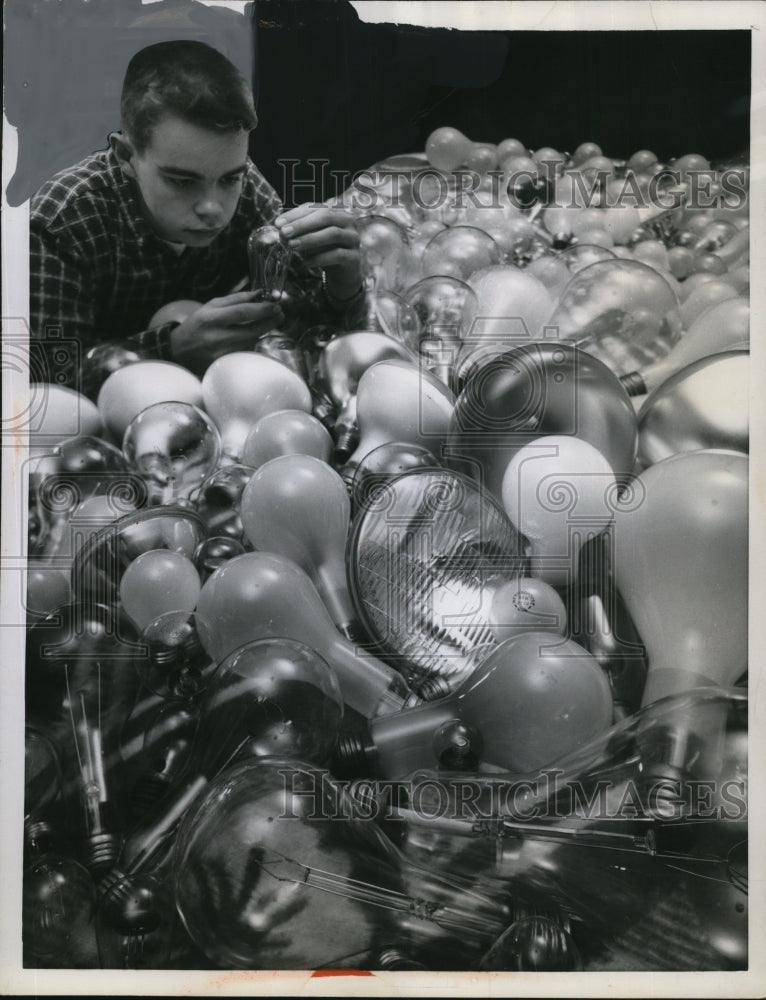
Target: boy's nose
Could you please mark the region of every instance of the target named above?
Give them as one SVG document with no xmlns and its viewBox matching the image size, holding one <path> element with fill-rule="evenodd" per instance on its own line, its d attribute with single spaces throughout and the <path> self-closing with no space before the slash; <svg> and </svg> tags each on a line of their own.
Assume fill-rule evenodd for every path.
<svg viewBox="0 0 766 1000">
<path fill-rule="evenodd" d="M 207 198 L 195 204 L 195 211 L 199 219 L 209 224 L 217 222 L 220 218 L 222 213 L 222 206 L 215 198 Z"/>
</svg>

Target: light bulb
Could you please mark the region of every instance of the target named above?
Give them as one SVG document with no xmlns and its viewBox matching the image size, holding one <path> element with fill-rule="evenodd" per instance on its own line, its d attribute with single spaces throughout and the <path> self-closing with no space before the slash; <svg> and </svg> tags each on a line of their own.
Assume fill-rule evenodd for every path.
<svg viewBox="0 0 766 1000">
<path fill-rule="evenodd" d="M 194 564 L 203 584 L 213 572 L 231 558 L 244 554 L 246 550 L 243 544 L 234 537 L 213 535 L 201 542 L 194 554 Z"/>
<path fill-rule="evenodd" d="M 327 774 L 292 758 L 277 758 L 238 765 L 221 775 L 185 818 L 178 836 L 174 859 L 176 901 L 181 918 L 190 936 L 216 966 L 227 968 L 380 968 L 390 964 L 393 957 L 422 963 L 413 967 L 464 968 L 474 962 L 510 921 L 511 907 L 472 886 L 470 880 L 437 874 L 407 863 L 373 823 L 359 821 Z"/>
<path fill-rule="evenodd" d="M 681 315 L 684 329 L 688 330 L 702 314 L 712 306 L 738 297 L 735 287 L 723 278 L 714 278 L 690 290 L 681 306 Z M 684 286 L 688 286 L 685 281 Z"/>
<path fill-rule="evenodd" d="M 439 468 L 440 464 L 433 454 L 426 448 L 404 442 L 389 442 L 376 448 L 365 456 L 356 468 L 350 490 L 352 502 L 352 516 L 362 507 L 367 508 L 380 494 L 382 488 L 393 478 L 405 472 L 423 468 Z"/>
<path fill-rule="evenodd" d="M 631 475 L 635 462 L 637 433 L 635 409 L 619 379 L 599 360 L 567 344 L 554 341 L 542 341 L 518 347 L 490 361 L 472 376 L 458 398 L 444 451 L 448 465 L 471 476 L 498 498 L 502 499 L 502 480 L 510 461 L 519 449 L 543 436 L 554 435 L 573 435 L 591 445 L 604 456 L 620 483 Z"/>
<path fill-rule="evenodd" d="M 221 434 L 223 455 L 232 462 L 239 462 L 246 439 L 253 426 L 262 416 L 275 410 L 298 409 L 310 412 L 312 405 L 311 394 L 304 380 L 284 365 L 265 356 L 246 352 L 235 352 L 219 358 L 210 365 L 203 376 L 202 389 L 205 409 L 216 424 Z"/>
<path fill-rule="evenodd" d="M 48 809 L 61 794 L 62 782 L 62 770 L 58 752 L 54 743 L 43 731 L 34 726 L 25 725 L 24 785 L 24 822 L 26 827 L 33 823 L 38 822 L 45 816 Z"/>
<path fill-rule="evenodd" d="M 164 549 L 179 553 L 190 560 L 205 535 L 204 522 L 193 510 L 179 507 L 163 506 L 155 508 L 149 508 L 125 515 L 101 527 L 79 550 L 72 567 L 73 589 L 78 598 L 111 604 L 119 603 L 119 591 L 122 574 L 132 561 L 142 554 L 151 550 Z"/>
<path fill-rule="evenodd" d="M 426 141 L 425 151 L 428 162 L 439 170 L 452 171 L 461 165 L 469 154 L 473 143 L 464 134 L 454 127 L 443 126 L 431 132 Z"/>
<path fill-rule="evenodd" d="M 359 444 L 344 467 L 343 474 L 350 478 L 359 462 L 376 447 L 393 440 L 423 446 L 439 457 L 442 443 L 447 433 L 454 404 L 454 397 L 447 387 L 431 374 L 407 363 L 394 360 L 376 363 L 361 376 L 357 393 L 357 417 L 360 435 Z"/>
<path fill-rule="evenodd" d="M 582 968 L 580 955 L 570 933 L 558 922 L 549 917 L 536 915 L 521 918 L 508 927 L 482 958 L 480 966 L 482 971 L 494 971 L 571 972 Z"/>
<path fill-rule="evenodd" d="M 708 356 L 731 350 L 749 347 L 750 307 L 748 298 L 737 296 L 709 306 L 697 317 L 678 342 L 664 358 L 637 371 L 625 374 L 621 379 L 631 396 L 644 394 L 652 391 L 677 372 L 696 361 Z"/>
<path fill-rule="evenodd" d="M 500 585 L 493 594 L 489 612 L 489 624 L 497 643 L 525 631 L 547 632 L 565 635 L 567 623 L 566 608 L 561 598 L 553 587 L 536 577 L 527 576 L 514 579 Z"/>
<path fill-rule="evenodd" d="M 60 606 L 71 602 L 73 595 L 69 573 L 63 568 L 48 565 L 32 558 L 28 558 L 26 570 L 26 601 L 27 623 L 31 624 L 40 617 Z"/>
<path fill-rule="evenodd" d="M 112 373 L 125 366 L 140 361 L 150 360 L 151 356 L 149 352 L 127 341 L 99 343 L 89 349 L 85 354 L 80 364 L 79 373 L 79 384 L 83 393 L 90 399 L 95 401 L 103 384 Z"/>
<path fill-rule="evenodd" d="M 668 696 L 705 687 L 728 687 L 745 671 L 747 661 L 748 579 L 748 458 L 742 454 L 712 450 L 677 454 L 649 467 L 638 478 L 632 491 L 623 496 L 615 514 L 614 572 L 616 584 L 648 652 L 649 668 L 642 703 L 645 707 Z M 645 780 L 669 779 L 670 784 L 682 783 L 700 767 L 716 777 L 722 719 L 714 704 L 712 709 L 684 712 L 655 730 L 650 727 L 642 736 Z"/>
<path fill-rule="evenodd" d="M 489 603 L 496 588 L 517 574 L 522 560 L 518 535 L 499 505 L 467 478 L 445 469 L 425 469 L 406 472 L 384 483 L 372 493 L 356 515 L 348 551 L 349 578 L 355 605 L 367 631 L 414 689 L 419 691 L 423 682 L 449 690 L 465 675 L 476 647 L 495 640 L 489 622 Z"/>
<path fill-rule="evenodd" d="M 346 487 L 340 476 L 323 460 L 303 455 L 284 455 L 270 460 L 255 472 L 242 493 L 241 514 L 245 533 L 255 549 L 278 553 L 295 562 L 310 576 L 338 629 L 349 639 L 359 636 L 359 628 L 347 586 L 345 555 L 350 516 L 350 502 Z"/>
<path fill-rule="evenodd" d="M 412 696 L 398 672 L 377 659 L 358 651 L 338 631 L 308 575 L 292 561 L 272 553 L 253 552 L 230 560 L 212 575 L 203 586 L 197 609 L 197 624 L 202 644 L 218 664 L 241 645 L 259 638 L 282 636 L 306 643 L 320 654 L 337 673 L 345 704 L 366 716 L 398 710 Z"/>
<path fill-rule="evenodd" d="M 418 355 L 420 339 L 422 334 L 422 325 L 417 313 L 412 306 L 399 294 L 390 290 L 383 289 L 376 293 L 372 300 L 372 304 L 377 325 L 382 332 L 405 346 L 414 356 Z"/>
<path fill-rule="evenodd" d="M 216 466 L 221 454 L 221 443 L 218 431 L 210 418 L 198 407 L 185 403 L 169 401 L 154 404 L 141 411 L 128 425 L 122 442 L 123 452 L 130 465 L 142 476 L 148 487 L 150 505 L 171 503 L 180 499 L 188 499 L 192 492 Z"/>
<path fill-rule="evenodd" d="M 195 608 L 201 587 L 199 575 L 192 561 L 182 554 L 165 549 L 147 551 L 132 561 L 123 574 L 120 583 L 120 597 L 123 608 L 140 631 L 160 614 L 175 611 L 185 611 L 190 614 Z"/>
<path fill-rule="evenodd" d="M 454 276 L 433 275 L 423 279 L 410 287 L 404 295 L 404 301 L 413 309 L 419 320 L 421 329 L 419 350 L 426 367 L 432 371 L 446 384 L 450 383 L 452 368 L 463 338 L 472 329 L 478 306 L 475 293 L 467 283 Z"/>
<path fill-rule="evenodd" d="M 99 605 L 67 605 L 58 609 L 31 629 L 27 637 L 26 691 L 29 717 L 44 726 L 66 753 L 62 763 L 65 770 L 65 794 L 78 798 L 81 825 L 77 835 L 84 840 L 87 865 L 96 872 L 109 865 L 118 849 L 114 828 L 113 796 L 119 763 L 117 749 L 120 729 L 130 709 L 138 688 L 136 661 L 140 653 L 137 634 L 119 611 Z"/>
<path fill-rule="evenodd" d="M 449 227 L 434 236 L 424 250 L 421 263 L 423 276 L 446 275 L 465 281 L 476 271 L 494 265 L 500 264 L 502 260 L 502 252 L 493 238 L 481 229 L 472 226 L 458 225 Z"/>
<path fill-rule="evenodd" d="M 196 628 L 196 619 L 189 610 L 165 611 L 151 620 L 142 630 L 142 639 L 146 646 L 146 656 L 137 664 L 143 687 L 164 699 L 186 698 L 191 699 L 198 698 L 209 684 L 216 666 L 202 648 Z"/>
<path fill-rule="evenodd" d="M 30 451 L 33 456 L 46 453 L 66 439 L 79 436 L 101 436 L 104 426 L 100 412 L 87 397 L 69 387 L 46 383 L 30 383 L 29 388 L 29 401 L 27 411 L 24 415 L 25 425 L 28 429 Z"/>
<path fill-rule="evenodd" d="M 661 383 L 645 400 L 638 415 L 639 429 L 638 459 L 645 467 L 677 453 L 705 449 L 727 449 L 747 454 L 749 446 L 749 390 L 750 356 L 747 351 L 728 351 L 701 358 L 683 368 Z"/>
<path fill-rule="evenodd" d="M 552 586 L 563 587 L 576 582 L 580 549 L 587 540 L 601 533 L 612 519 L 617 498 L 617 483 L 609 463 L 597 449 L 576 436 L 542 436 L 518 450 L 510 461 L 504 474 L 501 488 L 504 507 L 511 521 L 527 540 L 531 550 L 531 573 Z"/>
<path fill-rule="evenodd" d="M 116 370 L 106 380 L 98 393 L 98 407 L 106 429 L 116 443 L 120 444 L 130 423 L 140 412 L 153 404 L 173 400 L 201 407 L 203 403 L 201 382 L 185 368 L 174 363 L 157 361 L 141 361 Z"/>
<path fill-rule="evenodd" d="M 198 727 L 200 710 L 196 704 L 187 700 L 153 700 L 142 699 L 128 719 L 122 734 L 121 752 L 123 759 L 130 762 L 135 778 L 131 793 L 131 812 L 138 817 L 145 815 L 154 804 L 178 784 L 188 765 Z"/>
<path fill-rule="evenodd" d="M 557 328 L 559 337 L 576 345 L 599 359 L 619 375 L 668 353 L 681 334 L 681 322 L 677 298 L 667 281 L 651 267 L 636 260 L 603 260 L 590 265 L 576 274 L 562 292 L 557 305 L 548 320 L 548 325 Z"/>
<path fill-rule="evenodd" d="M 171 885 L 156 874 L 146 873 L 112 880 L 106 890 L 102 889 L 95 916 L 95 924 L 100 967 L 104 969 L 164 969 L 168 967 L 177 918 Z"/>
<path fill-rule="evenodd" d="M 256 228 L 250 235 L 247 244 L 249 267 L 250 287 L 252 291 L 260 292 L 264 301 L 280 296 L 284 288 L 292 257 L 292 249 L 283 240 L 279 229 L 271 224 Z"/>
<path fill-rule="evenodd" d="M 231 464 L 220 467 L 211 473 L 190 495 L 196 510 L 205 524 L 209 537 L 224 536 L 240 542 L 244 541 L 242 522 L 239 511 L 242 493 L 253 473 L 254 466 L 240 464 Z M 304 417 L 309 416 L 302 411 L 297 411 Z"/>
<path fill-rule="evenodd" d="M 221 661 L 201 709 L 193 747 L 181 775 L 174 776 L 174 794 L 158 800 L 127 836 L 117 864 L 106 877 L 109 883 L 121 877 L 151 872 L 161 865 L 176 833 L 180 819 L 213 778 L 242 755 L 253 757 L 267 757 L 281 754 L 302 754 L 316 766 L 321 765 L 329 754 L 342 719 L 342 701 L 337 680 L 330 666 L 316 651 L 295 640 L 276 637 L 246 643 Z"/>
<path fill-rule="evenodd" d="M 77 489 L 70 490 L 65 482 L 58 484 L 61 488 L 49 494 L 51 509 L 60 504 L 65 512 L 52 519 L 51 531 L 46 537 L 41 556 L 49 564 L 70 572 L 81 550 L 87 546 L 92 538 L 123 517 L 135 512 L 137 503 L 145 498 L 145 490 L 138 494 L 132 488 L 133 484 L 129 480 L 116 483 L 106 494 L 97 494 L 77 503 Z M 75 494 L 75 504 L 69 509 L 71 493 Z"/>
<path fill-rule="evenodd" d="M 405 278 L 409 258 L 406 231 L 392 219 L 377 215 L 368 215 L 356 219 L 356 225 L 360 239 L 360 249 L 369 292 L 374 292 L 378 290 L 400 288 Z"/>
<path fill-rule="evenodd" d="M 544 632 L 527 632 L 502 641 L 448 696 L 368 723 L 366 734 L 346 734 L 339 743 L 337 754 L 343 765 L 390 779 L 406 776 L 419 768 L 440 767 L 445 757 L 454 769 L 456 759 L 468 763 L 460 770 L 474 770 L 481 761 L 520 776 L 553 763 L 569 755 L 611 725 L 612 701 L 608 681 L 596 660 L 575 642 Z"/>
<path fill-rule="evenodd" d="M 252 469 L 256 469 L 271 459 L 280 455 L 295 454 L 310 455 L 329 463 L 332 457 L 333 447 L 332 438 L 325 426 L 314 416 L 301 410 L 280 410 L 266 415 L 256 422 L 249 433 L 244 445 L 242 457 L 243 463 Z"/>
</svg>

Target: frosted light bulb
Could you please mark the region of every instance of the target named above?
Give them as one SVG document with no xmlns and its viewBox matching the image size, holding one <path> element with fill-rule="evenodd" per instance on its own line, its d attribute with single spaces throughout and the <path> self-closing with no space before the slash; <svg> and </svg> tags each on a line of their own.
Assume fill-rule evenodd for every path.
<svg viewBox="0 0 766 1000">
<path fill-rule="evenodd" d="M 548 325 L 558 329 L 558 335 L 562 340 L 569 341 L 601 360 L 619 375 L 634 369 L 642 363 L 667 354 L 681 334 L 681 322 L 677 298 L 666 280 L 648 265 L 635 261 L 617 259 L 597 262 L 577 273 L 561 294 L 557 305 L 548 320 Z"/>
<path fill-rule="evenodd" d="M 201 382 L 185 368 L 174 363 L 157 361 L 140 361 L 117 370 L 106 379 L 98 394 L 98 407 L 106 429 L 116 443 L 121 444 L 128 425 L 143 410 L 156 403 L 172 400 L 202 407 L 203 402 Z"/>
<path fill-rule="evenodd" d="M 261 466 L 253 475 L 242 494 L 241 515 L 245 533 L 256 550 L 278 553 L 294 561 L 310 576 L 336 625 L 347 638 L 354 639 L 360 632 L 346 582 L 345 555 L 350 516 L 350 502 L 346 487 L 340 476 L 325 461 L 304 455 L 284 455 L 273 459 Z"/>
<path fill-rule="evenodd" d="M 301 410 L 280 410 L 266 415 L 257 421 L 249 433 L 244 445 L 242 457 L 243 463 L 252 469 L 256 469 L 271 459 L 281 455 L 294 454 L 310 455 L 329 463 L 332 457 L 333 445 L 332 438 L 325 426 L 315 417 Z"/>
<path fill-rule="evenodd" d="M 239 647 L 258 638 L 282 636 L 306 643 L 323 657 L 337 673 L 345 704 L 366 716 L 399 709 L 411 695 L 400 675 L 381 661 L 356 650 L 338 631 L 308 575 L 292 561 L 271 553 L 253 552 L 230 560 L 210 577 L 203 586 L 196 613 L 198 631 L 203 645 L 216 662 L 220 662 Z"/>
<path fill-rule="evenodd" d="M 632 473 L 635 461 L 637 434 L 635 409 L 619 380 L 601 361 L 565 343 L 542 341 L 518 347 L 490 361 L 470 378 L 457 400 L 444 453 L 449 466 L 469 475 L 501 500 L 503 477 L 510 461 L 519 449 L 543 436 L 554 435 L 575 435 L 600 451 L 621 483 Z"/>
<path fill-rule="evenodd" d="M 666 380 L 647 397 L 639 412 L 639 461 L 645 467 L 680 452 L 689 452 L 702 449 L 727 449 L 747 454 L 749 449 L 749 404 L 750 356 L 747 351 L 728 351 L 704 357 L 685 367 Z"/>
<path fill-rule="evenodd" d="M 368 633 L 381 645 L 382 655 L 398 669 L 415 690 L 431 699 L 435 684 L 442 694 L 456 686 L 470 667 L 475 649 L 494 640 L 489 620 L 489 604 L 496 587 L 518 574 L 521 561 L 519 537 L 499 505 L 467 478 L 445 469 L 423 469 L 406 472 L 379 485 L 357 512 L 348 549 L 349 578 L 355 605 Z"/>
<path fill-rule="evenodd" d="M 744 455 L 723 451 L 700 451 L 675 455 L 651 466 L 639 476 L 631 493 L 624 495 L 615 512 L 614 578 L 648 653 L 649 667 L 642 703 L 645 707 L 665 697 L 705 687 L 729 687 L 744 671 L 747 663 L 748 567 L 748 459 Z M 679 711 L 670 722 L 643 734 L 644 771 L 646 783 L 663 779 L 681 783 L 707 765 L 704 777 L 716 778 L 722 723 L 720 705 L 707 709 Z"/>
<path fill-rule="evenodd" d="M 265 301 L 280 296 L 284 288 L 292 257 L 292 249 L 282 239 L 281 233 L 277 226 L 266 225 L 255 229 L 249 236 L 247 246 L 249 265 L 250 289 L 261 293 Z"/>
<path fill-rule="evenodd" d="M 573 436 L 544 436 L 523 447 L 513 456 L 504 474 L 501 490 L 504 507 L 511 521 L 529 542 L 531 550 L 531 573 L 550 585 L 560 587 L 571 585 L 576 581 L 580 549 L 585 542 L 605 529 L 612 519 L 617 496 L 617 484 L 613 471 L 601 453 L 590 444 Z"/>
<path fill-rule="evenodd" d="M 188 611 L 190 615 L 195 608 L 201 587 L 199 576 L 194 564 L 186 557 L 179 553 L 161 549 L 143 553 L 127 567 L 120 580 L 120 596 L 123 608 L 138 629 L 142 630 L 160 614 L 172 611 Z"/>
<path fill-rule="evenodd" d="M 460 166 L 469 154 L 472 146 L 472 141 L 456 128 L 444 126 L 432 131 L 426 140 L 425 151 L 428 162 L 438 169 L 449 172 Z"/>
<path fill-rule="evenodd" d="M 210 537 L 219 536 L 229 537 L 240 542 L 244 541 L 242 524 L 239 512 L 242 493 L 254 470 L 250 465 L 232 464 L 222 466 L 211 473 L 191 495 L 196 510 L 204 522 Z M 303 416 L 309 416 L 300 411 Z"/>
<path fill-rule="evenodd" d="M 282 409 L 300 409 L 310 413 L 312 406 L 311 394 L 304 380 L 284 365 L 265 356 L 246 352 L 233 352 L 214 361 L 206 371 L 202 381 L 202 390 L 205 409 L 217 425 L 221 434 L 223 455 L 231 461 L 239 463 L 246 439 L 254 424 L 265 414 Z"/>
<path fill-rule="evenodd" d="M 403 345 L 385 334 L 368 331 L 346 333 L 329 341 L 320 354 L 317 367 L 317 377 L 328 396 L 338 408 L 343 407 L 351 396 L 356 393 L 360 379 L 366 370 L 379 361 L 398 359 L 410 363 L 416 362 L 416 356 Z"/>
<path fill-rule="evenodd" d="M 25 427 L 29 433 L 29 444 L 32 455 L 44 453 L 66 439 L 77 436 L 100 436 L 103 431 L 102 417 L 99 411 L 87 397 L 68 387 L 45 383 L 31 383 L 29 387 L 29 400 L 27 410 L 24 415 Z"/>
<path fill-rule="evenodd" d="M 735 349 L 749 347 L 750 309 L 749 299 L 737 296 L 710 305 L 698 316 L 676 344 L 664 358 L 637 371 L 625 374 L 621 379 L 631 397 L 650 392 L 686 366 L 707 356 Z"/>
<path fill-rule="evenodd" d="M 198 407 L 185 403 L 171 401 L 154 404 L 141 411 L 128 425 L 122 442 L 124 455 L 132 467 L 142 476 L 148 487 L 150 505 L 162 504 L 188 498 L 193 491 L 217 465 L 221 452 L 220 436 L 211 419 Z"/>
<path fill-rule="evenodd" d="M 419 351 L 427 367 L 436 373 L 445 384 L 449 384 L 452 368 L 463 337 L 471 331 L 477 312 L 477 300 L 474 292 L 469 285 L 455 277 L 447 275 L 433 275 L 423 279 L 410 287 L 404 295 L 404 300 L 414 311 L 418 318 L 421 329 Z"/>
<path fill-rule="evenodd" d="M 502 641 L 449 696 L 369 722 L 364 734 L 345 734 L 336 749 L 342 764 L 387 778 L 403 777 L 420 768 L 440 767 L 444 753 L 456 751 L 472 763 L 480 761 L 516 775 L 528 774 L 564 758 L 608 728 L 612 719 L 612 700 L 608 682 L 598 662 L 579 645 L 546 632 L 528 632 Z"/>
<path fill-rule="evenodd" d="M 565 635 L 567 622 L 566 610 L 563 602 L 555 589 L 539 578 L 529 576 L 516 578 L 501 585 L 493 593 L 489 614 L 489 623 L 495 639 L 499 642 L 526 631 L 547 632 Z"/>
<path fill-rule="evenodd" d="M 175 893 L 181 919 L 195 942 L 215 965 L 224 968 L 276 968 L 299 969 L 326 967 L 378 968 L 392 952 L 416 960 L 420 955 L 431 967 L 465 967 L 495 939 L 509 921 L 509 908 L 462 877 L 448 877 L 408 863 L 373 823 L 359 821 L 327 774 L 294 759 L 278 757 L 268 760 L 243 763 L 222 774 L 184 819 L 174 855 Z"/>
<path fill-rule="evenodd" d="M 477 270 L 501 263 L 503 254 L 494 239 L 487 232 L 472 226 L 459 225 L 449 227 L 433 236 L 423 252 L 421 264 L 424 277 L 435 275 L 448 275 L 465 281 Z"/>
<path fill-rule="evenodd" d="M 425 447 L 438 457 L 449 426 L 454 404 L 454 396 L 438 379 L 410 364 L 394 360 L 376 363 L 361 376 L 357 393 L 357 417 L 361 440 L 344 468 L 344 475 L 352 475 L 358 463 L 377 446 L 393 441 L 405 442 Z"/>
</svg>

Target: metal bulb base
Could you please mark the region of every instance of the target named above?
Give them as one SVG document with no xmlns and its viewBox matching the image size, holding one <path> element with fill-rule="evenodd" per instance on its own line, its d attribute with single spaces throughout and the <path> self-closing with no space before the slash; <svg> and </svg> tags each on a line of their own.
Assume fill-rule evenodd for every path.
<svg viewBox="0 0 766 1000">
<path fill-rule="evenodd" d="M 648 391 L 642 376 L 639 372 L 635 371 L 622 375 L 619 379 L 630 397 L 645 395 Z"/>
<path fill-rule="evenodd" d="M 92 872 L 98 872 L 110 869 L 114 864 L 119 854 L 119 845 L 115 836 L 109 832 L 95 833 L 88 837 L 86 849 L 86 867 Z"/>
</svg>

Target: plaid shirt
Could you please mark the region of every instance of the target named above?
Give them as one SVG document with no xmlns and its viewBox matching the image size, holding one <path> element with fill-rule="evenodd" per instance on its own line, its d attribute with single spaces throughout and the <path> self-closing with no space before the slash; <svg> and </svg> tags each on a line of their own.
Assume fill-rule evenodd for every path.
<svg viewBox="0 0 766 1000">
<path fill-rule="evenodd" d="M 30 312 L 32 348 L 43 351 L 32 361 L 44 381 L 55 381 L 77 387 L 78 362 L 93 345 L 106 341 L 129 341 L 167 360 L 170 324 L 151 332 L 145 329 L 153 314 L 166 303 L 181 299 L 205 301 L 228 293 L 248 273 L 247 238 L 253 227 L 272 222 L 283 208 L 277 194 L 250 160 L 237 209 L 227 229 L 207 247 L 186 247 L 181 254 L 155 234 L 142 212 L 133 182 L 125 177 L 112 150 L 98 152 L 50 179 L 32 199 L 30 218 Z M 322 293 L 321 279 L 309 271 L 297 255 L 292 256 L 290 283 L 336 313 L 338 308 Z"/>
</svg>

